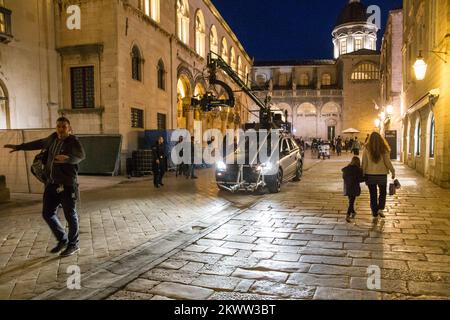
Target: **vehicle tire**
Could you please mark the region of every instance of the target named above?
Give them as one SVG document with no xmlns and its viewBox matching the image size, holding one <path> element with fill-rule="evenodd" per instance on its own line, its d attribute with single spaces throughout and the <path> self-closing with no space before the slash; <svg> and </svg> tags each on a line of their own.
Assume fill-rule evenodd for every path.
<svg viewBox="0 0 450 320">
<path fill-rule="evenodd" d="M 270 193 L 279 193 L 281 190 L 281 186 L 283 177 L 283 173 L 281 169 L 280 168 L 277 175 L 274 175 L 267 178 L 267 186 Z"/>
<path fill-rule="evenodd" d="M 299 161 L 297 164 L 296 173 L 295 177 L 293 181 L 297 182 L 301 180 L 301 178 L 303 175 L 303 162 Z"/>
</svg>

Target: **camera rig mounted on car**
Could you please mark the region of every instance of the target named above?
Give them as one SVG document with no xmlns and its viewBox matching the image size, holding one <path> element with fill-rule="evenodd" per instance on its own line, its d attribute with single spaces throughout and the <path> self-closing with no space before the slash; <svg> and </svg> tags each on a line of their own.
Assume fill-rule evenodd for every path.
<svg viewBox="0 0 450 320">
<path fill-rule="evenodd" d="M 217 86 L 222 87 L 227 94 L 228 98 L 226 99 L 219 99 L 214 92 L 208 91 L 200 100 L 193 98 L 191 102 L 193 106 L 200 106 L 201 110 L 207 112 L 218 107 L 229 107 L 234 108 L 235 104 L 235 100 L 234 93 L 231 87 L 226 83 L 217 78 L 217 73 L 219 69 L 226 73 L 234 82 L 238 86 L 240 90 L 246 93 L 259 108 L 259 122 L 258 129 L 285 129 L 290 126 L 288 125 L 280 119 L 274 119 L 270 106 L 270 99 L 268 96 L 264 102 L 260 100 L 234 70 L 218 55 L 210 52 L 207 59 L 208 81 L 211 86 Z"/>
</svg>

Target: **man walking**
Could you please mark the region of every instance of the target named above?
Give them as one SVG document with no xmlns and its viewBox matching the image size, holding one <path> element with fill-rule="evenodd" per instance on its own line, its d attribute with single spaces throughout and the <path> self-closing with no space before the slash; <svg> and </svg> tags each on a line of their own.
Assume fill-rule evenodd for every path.
<svg viewBox="0 0 450 320">
<path fill-rule="evenodd" d="M 159 188 L 160 186 L 164 186 L 162 180 L 165 173 L 166 169 L 167 158 L 165 150 L 164 137 L 159 137 L 152 149 L 153 161 L 153 166 L 152 164 L 153 169 L 154 183 L 155 188 Z"/>
<path fill-rule="evenodd" d="M 43 197 L 43 208 L 42 213 L 45 220 L 58 242 L 57 246 L 52 249 L 51 253 L 58 253 L 64 250 L 59 256 L 66 257 L 75 254 L 80 250 L 79 245 L 79 220 L 76 208 L 76 203 L 79 194 L 77 177 L 78 175 L 78 164 L 85 159 L 85 152 L 80 142 L 75 136 L 70 134 L 71 131 L 70 122 L 66 117 L 60 117 L 57 121 L 56 132 L 46 138 L 19 145 L 4 145 L 5 148 L 12 149 L 11 153 L 16 151 L 47 150 L 47 157 L 44 170 L 45 178 L 45 189 Z M 61 204 L 68 224 L 68 233 L 67 235 L 57 216 L 57 209 Z"/>
</svg>

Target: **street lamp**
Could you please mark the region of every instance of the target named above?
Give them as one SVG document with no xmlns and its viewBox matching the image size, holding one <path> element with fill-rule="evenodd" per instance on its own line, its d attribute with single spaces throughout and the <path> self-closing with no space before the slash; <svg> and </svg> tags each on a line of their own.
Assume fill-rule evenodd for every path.
<svg viewBox="0 0 450 320">
<path fill-rule="evenodd" d="M 428 65 L 427 67 L 427 65 L 422 56 L 422 50 L 421 52 L 420 50 L 419 55 L 414 65 L 414 69 L 416 77 L 417 80 L 420 81 L 424 80 L 426 75 Z"/>
<path fill-rule="evenodd" d="M 422 51 L 419 51 L 419 55 L 413 67 L 415 72 L 416 78 L 419 81 L 424 80 L 426 75 L 427 69 L 427 64 L 422 56 Z M 441 60 L 445 63 L 447 63 L 447 62 L 446 58 L 441 57 L 440 55 L 444 55 L 446 57 L 450 53 L 446 51 L 426 51 L 434 54 Z"/>
</svg>

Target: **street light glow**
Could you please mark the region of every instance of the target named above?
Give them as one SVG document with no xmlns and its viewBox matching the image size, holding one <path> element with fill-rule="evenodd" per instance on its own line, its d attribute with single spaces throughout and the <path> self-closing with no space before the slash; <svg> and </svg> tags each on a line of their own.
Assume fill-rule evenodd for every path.
<svg viewBox="0 0 450 320">
<path fill-rule="evenodd" d="M 420 81 L 424 80 L 426 75 L 427 69 L 427 65 L 422 56 L 421 51 L 414 65 L 414 69 L 416 77 L 417 80 Z"/>
<path fill-rule="evenodd" d="M 392 105 L 388 105 L 386 108 L 387 115 L 390 115 L 388 116 L 392 115 L 394 110 Z"/>
</svg>

